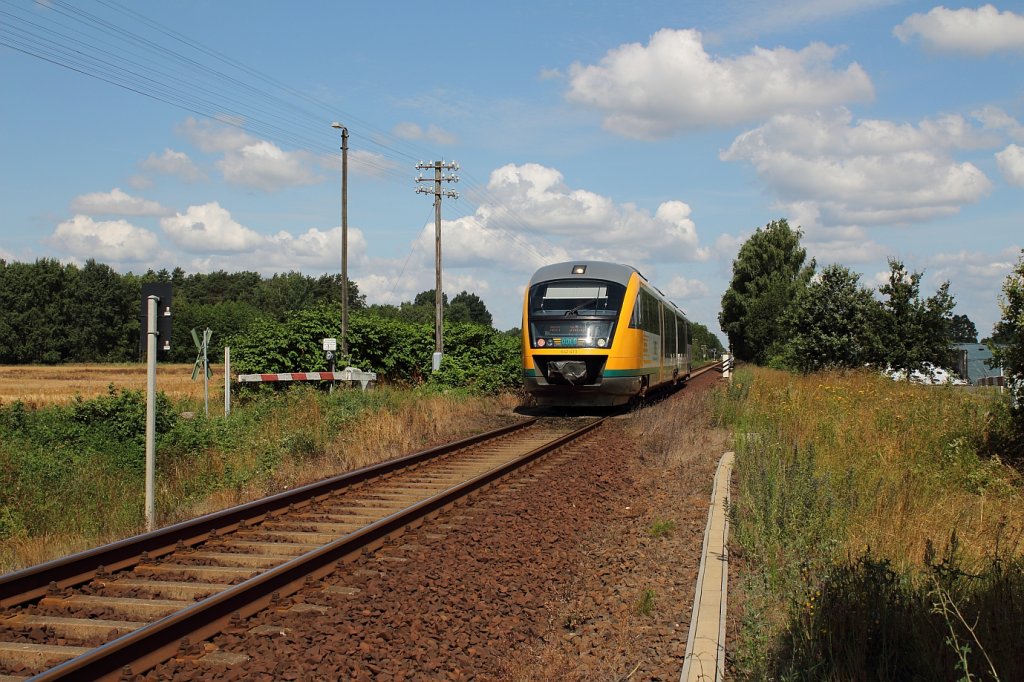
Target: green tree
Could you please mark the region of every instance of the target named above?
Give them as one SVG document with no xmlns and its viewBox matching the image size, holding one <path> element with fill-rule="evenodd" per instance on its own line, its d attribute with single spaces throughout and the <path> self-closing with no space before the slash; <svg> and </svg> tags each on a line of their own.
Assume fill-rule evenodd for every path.
<svg viewBox="0 0 1024 682">
<path fill-rule="evenodd" d="M 815 263 L 813 259 L 805 264 L 806 250 L 800 246 L 801 231 L 790 228 L 786 219 L 780 219 L 760 228 L 742 245 L 733 265 L 733 276 L 722 300 L 722 309 L 719 318 L 721 328 L 727 335 L 733 351 L 738 359 L 764 365 L 783 350 L 785 339 L 784 318 L 799 290 L 803 289 L 814 273 Z"/>
<path fill-rule="evenodd" d="M 785 352 L 786 364 L 799 371 L 807 373 L 830 368 L 853 368 L 876 362 L 881 358 L 883 351 L 879 330 L 883 310 L 870 289 L 860 284 L 858 275 L 842 265 L 834 264 L 822 270 L 819 277 L 798 293 L 787 320 L 792 333 Z"/>
<path fill-rule="evenodd" d="M 310 307 L 324 299 L 317 300 L 316 291 L 316 282 L 309 277 L 298 272 L 294 271 L 282 274 L 275 274 L 268 279 L 261 280 L 258 290 L 258 307 L 265 311 L 277 311 L 277 315 Z"/>
<path fill-rule="evenodd" d="M 223 301 L 216 303 L 193 303 L 186 298 L 175 297 L 174 302 L 171 351 L 170 360 L 177 362 L 192 362 L 196 357 L 197 352 L 190 330 L 195 329 L 200 332 L 208 327 L 213 333 L 208 354 L 211 362 L 217 362 L 217 358 L 223 357 L 224 348 L 226 340 L 244 332 L 255 322 L 270 317 L 257 309 L 249 303 L 237 301 Z"/>
<path fill-rule="evenodd" d="M 3 262 L 0 272 L 0 362 L 11 364 L 34 363 L 55 363 L 63 361 L 68 345 L 65 295 L 67 280 L 64 267 L 55 259 L 39 259 L 35 263 Z"/>
<path fill-rule="evenodd" d="M 953 315 L 950 319 L 950 333 L 953 341 L 957 343 L 977 343 L 977 328 L 967 315 Z"/>
<path fill-rule="evenodd" d="M 1024 251 L 1023 249 L 1016 265 L 1004 281 L 999 304 L 1002 317 L 996 324 L 996 335 L 1000 340 L 1000 345 L 990 345 L 993 354 L 993 362 L 1002 367 L 1012 399 L 1012 416 L 1019 433 L 1024 439 Z"/>
<path fill-rule="evenodd" d="M 434 307 L 436 302 L 436 296 L 434 288 L 420 292 L 415 296 L 412 304 L 418 306 L 425 306 Z M 442 306 L 445 307 L 449 305 L 447 294 L 442 292 Z"/>
<path fill-rule="evenodd" d="M 189 275 L 182 280 L 176 269 L 176 278 L 172 276 L 172 285 L 177 278 L 182 283 L 175 286 L 174 295 L 175 300 L 182 299 L 194 304 L 214 304 L 226 301 L 244 301 L 256 306 L 260 307 L 259 292 L 263 280 L 259 273 L 252 271 L 244 271 L 231 273 L 221 270 L 208 273 L 196 273 Z"/>
<path fill-rule="evenodd" d="M 63 265 L 54 259 L 39 259 L 33 264 L 0 262 L 0 363 L 56 363 L 74 361 L 97 361 L 126 360 L 133 357 L 138 330 L 136 295 L 123 278 L 107 266 L 90 259 L 82 269 L 73 264 Z"/>
<path fill-rule="evenodd" d="M 66 295 L 67 317 L 70 324 L 67 335 L 68 346 L 64 351 L 64 359 L 81 362 L 127 361 L 135 358 L 138 340 L 139 322 L 137 317 L 140 304 L 140 291 L 132 288 L 127 280 L 108 266 L 89 259 L 82 269 L 69 265 L 67 270 L 68 290 Z"/>
<path fill-rule="evenodd" d="M 703 324 L 690 321 L 690 342 L 692 349 L 694 359 L 699 360 L 715 357 L 720 355 L 725 350 L 719 338 Z"/>
<path fill-rule="evenodd" d="M 492 316 L 481 298 L 464 290 L 453 298 L 445 314 L 445 319 L 454 322 L 468 322 L 492 327 Z"/>
<path fill-rule="evenodd" d="M 923 275 L 919 272 L 908 272 L 901 261 L 889 259 L 890 271 L 889 282 L 879 288 L 879 293 L 885 297 L 881 322 L 881 335 L 884 345 L 884 359 L 893 369 L 902 370 L 908 374 L 914 370 L 921 370 L 926 363 L 947 367 L 952 362 L 950 324 L 951 312 L 955 306 L 955 301 L 949 293 L 949 282 L 944 282 L 933 296 L 926 299 L 920 298 L 920 283 Z"/>
</svg>

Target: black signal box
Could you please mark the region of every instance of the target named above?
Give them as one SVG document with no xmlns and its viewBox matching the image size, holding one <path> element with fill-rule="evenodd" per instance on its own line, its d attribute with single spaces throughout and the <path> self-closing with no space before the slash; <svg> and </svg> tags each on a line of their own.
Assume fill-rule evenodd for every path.
<svg viewBox="0 0 1024 682">
<path fill-rule="evenodd" d="M 157 342 L 158 356 L 170 352 L 170 345 L 172 328 L 171 321 L 172 283 L 151 283 L 142 285 L 140 321 L 141 321 L 140 338 L 140 352 L 144 355 L 147 349 L 148 317 L 148 300 L 150 296 L 155 296 L 159 299 L 157 305 Z"/>
</svg>

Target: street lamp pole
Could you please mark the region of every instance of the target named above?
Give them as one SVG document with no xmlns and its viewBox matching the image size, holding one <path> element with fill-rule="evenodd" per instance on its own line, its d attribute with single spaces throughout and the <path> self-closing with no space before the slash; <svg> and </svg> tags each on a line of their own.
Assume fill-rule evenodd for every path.
<svg viewBox="0 0 1024 682">
<path fill-rule="evenodd" d="M 348 295 L 349 289 L 347 267 L 348 218 L 347 213 L 348 139 L 349 134 L 347 128 L 338 122 L 333 122 L 331 127 L 341 130 L 342 142 L 341 211 L 342 228 L 341 251 L 342 299 L 341 350 L 341 357 L 347 361 L 348 350 L 347 341 L 348 315 Z"/>
</svg>

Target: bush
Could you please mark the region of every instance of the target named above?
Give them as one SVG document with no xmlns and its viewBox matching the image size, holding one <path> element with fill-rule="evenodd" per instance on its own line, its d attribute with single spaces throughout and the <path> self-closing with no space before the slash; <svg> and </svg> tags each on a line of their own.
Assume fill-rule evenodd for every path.
<svg viewBox="0 0 1024 682">
<path fill-rule="evenodd" d="M 142 391 L 118 390 L 110 383 L 107 395 L 84 401 L 79 395 L 70 406 L 68 416 L 72 422 L 90 427 L 109 430 L 118 437 L 124 439 L 133 439 L 144 438 L 146 430 L 146 399 Z M 177 417 L 167 396 L 159 391 L 156 396 L 156 433 L 165 433 L 172 428 Z"/>
<path fill-rule="evenodd" d="M 463 387 L 480 393 L 491 394 L 514 389 L 521 384 L 521 339 L 501 333 L 483 325 L 464 323 L 446 327 L 446 349 L 439 372 L 430 376 L 430 383 L 447 388 Z"/>
<path fill-rule="evenodd" d="M 403 385 L 428 384 L 443 388 L 466 388 L 483 393 L 493 393 L 514 388 L 521 383 L 521 349 L 519 336 L 499 332 L 488 326 L 472 323 L 446 323 L 444 330 L 445 349 L 440 372 L 431 374 L 432 356 L 435 346 L 433 325 L 409 322 L 363 312 L 351 316 L 348 332 L 349 358 L 338 358 L 337 366 L 340 370 L 348 364 L 377 373 L 380 379 Z M 240 373 L 324 371 L 329 368 L 320 342 L 323 338 L 336 336 L 340 327 L 340 315 L 335 309 L 322 306 L 294 313 L 283 323 L 265 320 L 257 322 L 244 334 L 235 337 L 231 342 L 234 368 Z"/>
</svg>

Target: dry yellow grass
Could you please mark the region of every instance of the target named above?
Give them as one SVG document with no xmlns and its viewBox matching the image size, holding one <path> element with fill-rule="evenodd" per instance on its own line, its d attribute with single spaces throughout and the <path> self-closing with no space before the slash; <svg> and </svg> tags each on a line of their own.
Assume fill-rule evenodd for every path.
<svg viewBox="0 0 1024 682">
<path fill-rule="evenodd" d="M 497 396 L 468 400 L 436 395 L 408 402 L 398 409 L 371 413 L 359 418 L 341 432 L 328 436 L 325 449 L 308 459 L 283 461 L 271 477 L 237 489 L 221 489 L 194 505 L 177 511 L 172 518 L 160 519 L 165 525 L 243 503 L 376 463 L 430 446 L 466 437 L 498 426 L 516 418 L 512 413 L 517 404 L 517 398 L 509 393 Z M 277 415 L 262 425 L 264 438 L 278 440 L 289 434 L 303 431 L 324 433 L 328 428 L 325 415 L 315 400 L 310 396 L 285 414 Z M 161 496 L 172 500 L 181 494 L 178 489 L 181 479 L 195 475 L 196 471 L 178 472 L 162 485 Z M 218 462 L 217 453 L 210 453 L 209 462 Z"/>
<path fill-rule="evenodd" d="M 29 407 L 39 407 L 51 404 L 62 404 L 72 401 L 76 395 L 89 398 L 106 394 L 111 383 L 118 389 L 146 390 L 147 368 L 146 363 L 108 364 L 72 364 L 51 366 L 31 365 L 0 366 L 0 405 L 20 401 Z M 157 390 L 165 393 L 173 399 L 185 398 L 203 401 L 203 382 L 201 376 L 192 381 L 192 364 L 157 364 Z M 209 394 L 211 414 L 223 413 L 223 365 L 210 365 L 214 375 L 209 381 Z"/>
<path fill-rule="evenodd" d="M 976 456 L 973 441 L 982 437 L 988 406 L 985 396 L 958 389 L 897 383 L 866 373 L 830 373 L 802 376 L 757 369 L 745 408 L 753 419 L 745 428 L 773 434 L 789 447 L 814 445 L 818 474 L 827 472 L 838 480 L 850 472 L 855 501 L 849 513 L 848 553 L 858 556 L 867 546 L 880 555 L 893 559 L 898 566 L 921 565 L 928 540 L 941 547 L 955 529 L 965 558 L 978 559 L 990 554 L 998 537 L 1003 552 L 1024 553 L 1024 508 L 1020 473 L 996 460 Z"/>
</svg>

